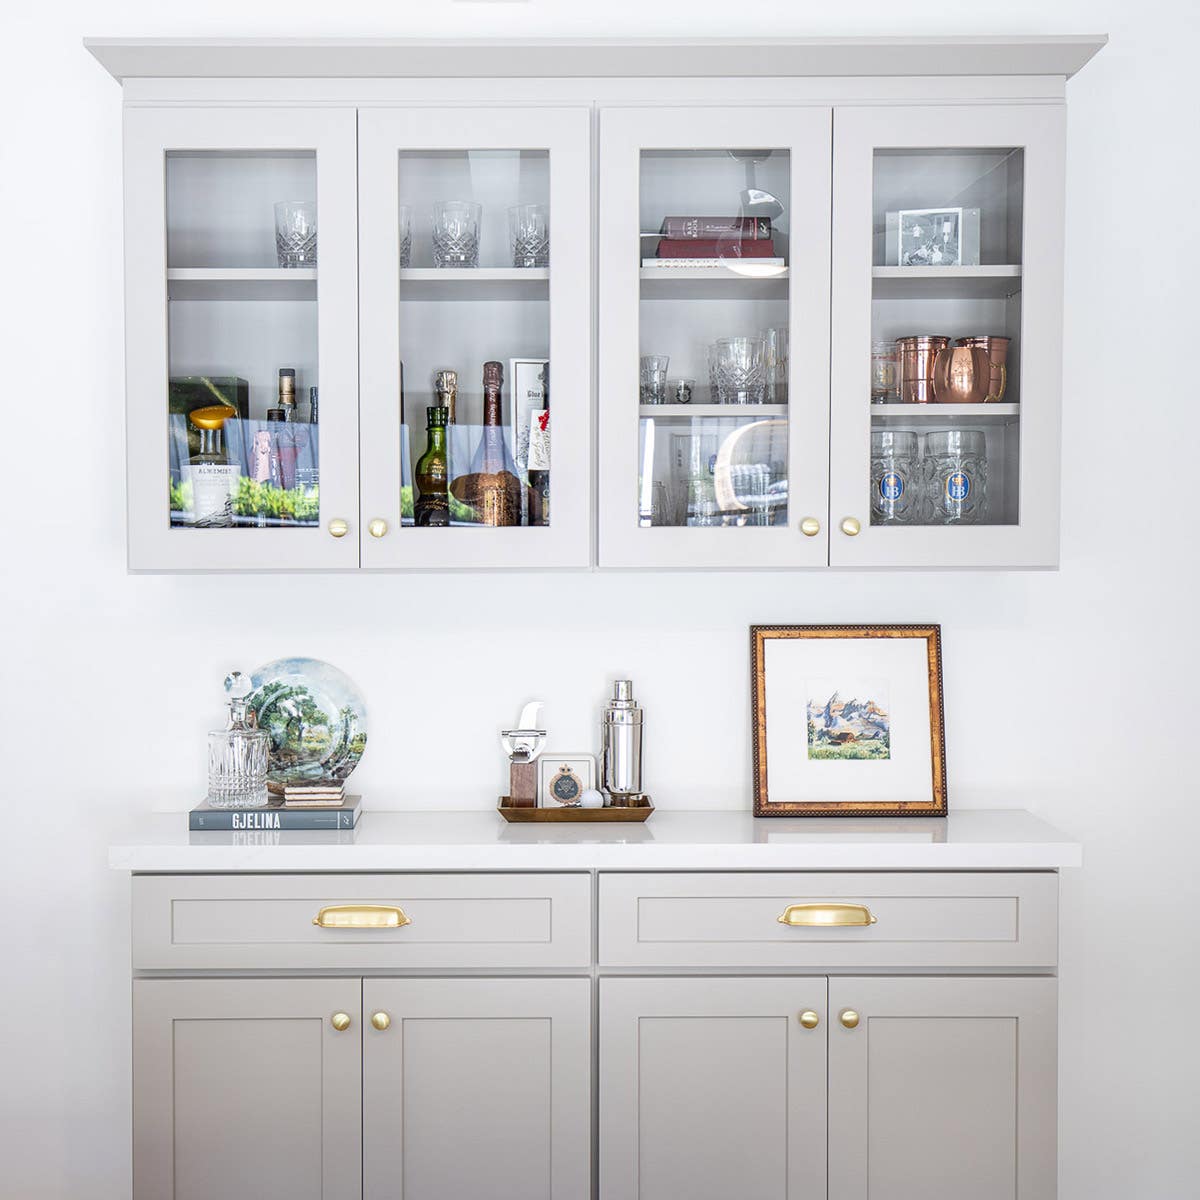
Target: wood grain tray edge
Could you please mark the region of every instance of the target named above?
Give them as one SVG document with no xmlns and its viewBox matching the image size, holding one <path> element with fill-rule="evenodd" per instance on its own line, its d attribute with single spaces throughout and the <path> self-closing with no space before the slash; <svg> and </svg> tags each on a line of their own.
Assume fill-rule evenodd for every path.
<svg viewBox="0 0 1200 1200">
<path fill-rule="evenodd" d="M 567 808 L 519 807 L 505 806 L 506 797 L 500 797 L 498 811 L 505 820 L 511 823 L 607 822 L 646 822 L 655 809 L 652 803 L 637 807 L 608 807 L 597 809 Z"/>
</svg>

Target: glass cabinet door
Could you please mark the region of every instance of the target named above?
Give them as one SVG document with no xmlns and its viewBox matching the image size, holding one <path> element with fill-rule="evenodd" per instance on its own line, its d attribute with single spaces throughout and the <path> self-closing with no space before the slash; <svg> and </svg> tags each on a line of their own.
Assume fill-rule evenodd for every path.
<svg viewBox="0 0 1200 1200">
<path fill-rule="evenodd" d="M 132 569 L 175 570 L 357 567 L 358 452 L 356 286 L 355 113 L 337 109 L 133 109 L 126 112 L 126 232 L 129 563 Z"/>
<path fill-rule="evenodd" d="M 1015 107 L 840 109 L 835 114 L 830 562 L 835 566 L 1051 566 L 1057 562 L 1064 123 L 1061 105 Z"/>
<path fill-rule="evenodd" d="M 359 153 L 363 565 L 367 567 L 585 567 L 591 562 L 591 219 L 589 110 L 581 109 L 370 109 L 360 113 Z"/>
<path fill-rule="evenodd" d="M 831 112 L 828 108 L 748 108 L 607 109 L 601 113 L 600 216 L 600 565 L 620 567 L 824 566 L 826 559 Z"/>
</svg>

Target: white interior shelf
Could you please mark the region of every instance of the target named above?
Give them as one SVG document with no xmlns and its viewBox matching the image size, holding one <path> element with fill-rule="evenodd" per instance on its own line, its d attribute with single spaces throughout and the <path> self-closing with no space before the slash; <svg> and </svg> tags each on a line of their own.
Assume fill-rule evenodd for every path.
<svg viewBox="0 0 1200 1200">
<path fill-rule="evenodd" d="M 936 425 L 952 418 L 956 423 L 993 424 L 1017 424 L 1020 418 L 1020 403 L 962 404 L 923 404 L 890 403 L 870 405 L 872 420 L 886 420 L 890 423 L 920 425 Z"/>
<path fill-rule="evenodd" d="M 639 405 L 639 416 L 673 420 L 700 418 L 724 418 L 769 417 L 786 416 L 789 407 L 784 404 L 745 405 L 741 404 L 681 404 L 669 403 L 660 405 Z"/>
<path fill-rule="evenodd" d="M 759 266 L 757 271 L 748 271 L 716 265 L 711 267 L 644 266 L 640 268 L 641 294 L 644 299 L 786 299 L 789 268 Z"/>
<path fill-rule="evenodd" d="M 317 296 L 317 268 L 206 268 L 168 268 L 167 275 L 169 297 L 174 300 L 217 300 L 292 299 L 315 300 Z"/>
<path fill-rule="evenodd" d="M 903 299 L 918 298 L 941 299 L 1004 299 L 1021 291 L 1022 266 L 1014 264 L 993 265 L 954 267 L 921 267 L 877 266 L 873 268 L 873 298 L 878 299 Z"/>
<path fill-rule="evenodd" d="M 402 300 L 501 300 L 546 299 L 549 286 L 549 268 L 484 267 L 480 268 L 403 268 L 399 273 Z"/>
</svg>

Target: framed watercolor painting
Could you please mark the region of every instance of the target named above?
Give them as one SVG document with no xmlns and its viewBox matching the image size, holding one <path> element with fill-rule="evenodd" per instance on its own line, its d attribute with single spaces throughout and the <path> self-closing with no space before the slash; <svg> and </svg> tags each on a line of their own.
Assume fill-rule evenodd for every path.
<svg viewBox="0 0 1200 1200">
<path fill-rule="evenodd" d="M 756 816 L 944 816 L 948 812 L 939 625 L 825 626 L 751 626 L 751 657 L 754 758 L 754 812 Z"/>
</svg>

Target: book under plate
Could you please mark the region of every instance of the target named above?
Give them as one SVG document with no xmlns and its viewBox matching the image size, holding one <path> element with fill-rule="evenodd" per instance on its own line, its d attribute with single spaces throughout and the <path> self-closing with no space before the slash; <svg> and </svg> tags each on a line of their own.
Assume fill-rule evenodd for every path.
<svg viewBox="0 0 1200 1200">
<path fill-rule="evenodd" d="M 360 815 L 361 795 L 349 795 L 336 807 L 288 807 L 278 803 L 247 809 L 229 809 L 213 808 L 205 801 L 191 810 L 188 815 L 188 831 L 317 830 L 353 830 L 356 826 Z"/>
</svg>

